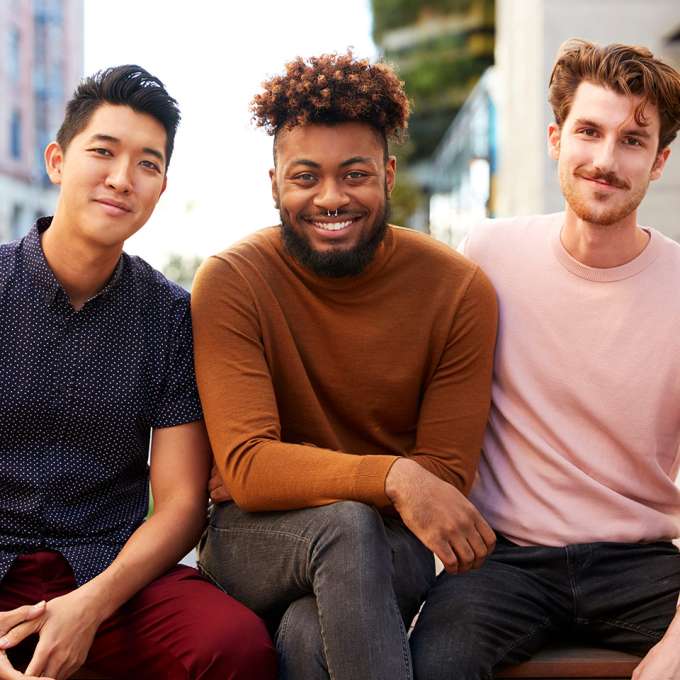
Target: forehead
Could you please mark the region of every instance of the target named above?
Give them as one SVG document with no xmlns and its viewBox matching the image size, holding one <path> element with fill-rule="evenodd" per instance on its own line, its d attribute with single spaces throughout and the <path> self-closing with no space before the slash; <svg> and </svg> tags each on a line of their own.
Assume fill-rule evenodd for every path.
<svg viewBox="0 0 680 680">
<path fill-rule="evenodd" d="M 86 125 L 74 138 L 86 141 L 94 136 L 103 136 L 115 138 L 121 143 L 141 148 L 152 148 L 164 152 L 167 134 L 163 125 L 151 115 L 135 111 L 128 106 L 104 103 L 95 110 Z"/>
<path fill-rule="evenodd" d="M 378 132 L 367 123 L 349 122 L 331 125 L 319 124 L 308 124 L 281 131 L 276 139 L 276 155 L 279 164 L 288 164 L 300 159 L 310 160 L 323 165 L 339 164 L 349 158 L 362 157 L 374 159 L 378 164 L 382 164 L 384 145 Z"/>
<path fill-rule="evenodd" d="M 577 88 L 566 122 L 585 119 L 596 122 L 604 127 L 618 128 L 622 126 L 632 129 L 638 129 L 642 127 L 649 133 L 653 135 L 658 134 L 660 126 L 660 121 L 657 107 L 651 103 L 647 103 L 644 109 L 645 126 L 640 126 L 635 119 L 635 111 L 642 101 L 642 97 L 634 95 L 625 95 L 618 93 L 611 89 L 588 81 L 582 81 Z"/>
</svg>

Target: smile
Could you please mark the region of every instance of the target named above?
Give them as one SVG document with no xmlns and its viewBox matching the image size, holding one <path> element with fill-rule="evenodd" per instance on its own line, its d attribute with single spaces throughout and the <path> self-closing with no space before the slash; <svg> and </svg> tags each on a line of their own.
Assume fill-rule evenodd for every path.
<svg viewBox="0 0 680 680">
<path fill-rule="evenodd" d="M 343 220 L 345 221 L 331 222 L 321 222 L 313 221 L 314 226 L 321 230 L 328 231 L 340 231 L 350 226 L 355 220 Z"/>
</svg>

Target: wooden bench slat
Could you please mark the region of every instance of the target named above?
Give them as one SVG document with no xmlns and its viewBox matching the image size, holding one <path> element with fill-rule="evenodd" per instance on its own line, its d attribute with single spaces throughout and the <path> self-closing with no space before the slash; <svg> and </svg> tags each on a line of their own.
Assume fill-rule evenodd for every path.
<svg viewBox="0 0 680 680">
<path fill-rule="evenodd" d="M 640 661 L 639 657 L 622 652 L 599 648 L 576 646 L 549 646 L 527 661 L 513 666 L 507 666 L 497 672 L 496 678 L 562 678 L 566 679 L 579 678 L 629 678 L 633 671 Z"/>
</svg>

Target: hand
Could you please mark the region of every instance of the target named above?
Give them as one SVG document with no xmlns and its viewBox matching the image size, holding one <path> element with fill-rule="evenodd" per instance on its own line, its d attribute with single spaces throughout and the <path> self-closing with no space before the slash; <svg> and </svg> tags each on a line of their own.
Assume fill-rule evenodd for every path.
<svg viewBox="0 0 680 680">
<path fill-rule="evenodd" d="M 210 477 L 208 484 L 209 494 L 213 503 L 220 503 L 233 500 L 226 487 L 216 465 L 213 464 Z"/>
<path fill-rule="evenodd" d="M 387 477 L 385 488 L 388 496 L 405 524 L 442 562 L 447 572 L 460 573 L 480 567 L 487 555 L 491 553 L 495 545 L 495 534 L 475 507 L 453 486 L 443 481 L 412 460 L 400 459 L 393 464 Z"/>
<path fill-rule="evenodd" d="M 4 651 L 0 652 L 0 680 L 53 680 L 44 676 L 40 677 L 30 676 L 17 671 L 12 665 Z"/>
<path fill-rule="evenodd" d="M 66 679 L 84 663 L 101 620 L 93 601 L 85 601 L 78 589 L 68 594 L 54 599 L 47 603 L 43 616 L 17 625 L 6 634 L 0 647 L 7 649 L 15 646 L 29 635 L 37 633 L 39 637 L 33 656 L 26 670 L 26 676 L 42 675 L 61 680 Z"/>
<path fill-rule="evenodd" d="M 633 672 L 630 680 L 680 680 L 680 620 L 677 613 L 676 617 L 664 636 L 656 645 L 652 647 Z"/>
<path fill-rule="evenodd" d="M 0 638 L 16 626 L 24 622 L 34 620 L 43 615 L 45 611 L 45 600 L 33 605 L 27 605 L 5 612 L 0 612 Z M 0 639 L 0 649 L 4 649 L 4 640 Z"/>
</svg>

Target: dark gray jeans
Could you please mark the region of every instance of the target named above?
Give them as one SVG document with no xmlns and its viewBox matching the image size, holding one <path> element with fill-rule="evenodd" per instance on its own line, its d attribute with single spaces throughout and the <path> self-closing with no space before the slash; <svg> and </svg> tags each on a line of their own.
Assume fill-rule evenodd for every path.
<svg viewBox="0 0 680 680">
<path fill-rule="evenodd" d="M 500 664 L 525 661 L 553 637 L 571 636 L 586 642 L 643 655 L 661 638 L 675 613 L 680 585 L 680 553 L 672 543 L 633 544 L 604 542 L 553 547 L 520 547 L 499 536 L 496 549 L 479 570 L 460 575 L 441 574 L 429 594 L 411 638 L 415 675 L 420 680 L 490 680 Z"/>
<path fill-rule="evenodd" d="M 320 507 L 281 512 L 248 513 L 240 510 L 233 502 L 214 507 L 199 549 L 199 566 L 205 574 L 230 594 L 270 622 L 277 620 L 276 641 L 281 678 L 288 680 L 407 680 L 413 677 L 407 630 L 434 578 L 433 556 L 398 519 L 384 518 L 373 507 L 357 502 L 344 501 Z"/>
</svg>

